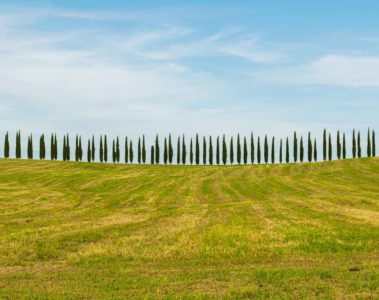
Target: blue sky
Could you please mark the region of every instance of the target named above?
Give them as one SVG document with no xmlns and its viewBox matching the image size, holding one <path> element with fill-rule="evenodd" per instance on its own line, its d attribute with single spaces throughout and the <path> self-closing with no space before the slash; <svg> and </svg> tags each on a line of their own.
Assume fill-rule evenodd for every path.
<svg viewBox="0 0 379 300">
<path fill-rule="evenodd" d="M 368 126 L 378 128 L 379 92 L 379 3 L 375 1 L 142 1 L 34 1 L 2 0 L 0 6 L 0 123 L 1 131 L 20 129 L 24 132 L 78 132 L 84 134 L 107 132 L 113 134 L 136 136 L 143 133 L 153 136 L 156 132 L 193 135 L 196 131 L 206 134 L 264 133 L 284 137 L 296 130 L 304 134 L 310 130 L 319 134 L 324 127 L 349 131 L 353 128 L 365 130 Z"/>
</svg>

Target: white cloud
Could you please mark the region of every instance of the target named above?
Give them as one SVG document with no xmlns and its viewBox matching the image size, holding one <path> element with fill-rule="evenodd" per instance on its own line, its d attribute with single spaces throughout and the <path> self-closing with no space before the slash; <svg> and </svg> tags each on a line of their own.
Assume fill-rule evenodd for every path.
<svg viewBox="0 0 379 300">
<path fill-rule="evenodd" d="M 302 65 L 295 67 L 278 68 L 267 71 L 252 74 L 254 81 L 290 85 L 321 85 L 347 87 L 379 87 L 379 57 L 353 56 L 327 55 L 316 60 L 306 65 Z"/>
</svg>

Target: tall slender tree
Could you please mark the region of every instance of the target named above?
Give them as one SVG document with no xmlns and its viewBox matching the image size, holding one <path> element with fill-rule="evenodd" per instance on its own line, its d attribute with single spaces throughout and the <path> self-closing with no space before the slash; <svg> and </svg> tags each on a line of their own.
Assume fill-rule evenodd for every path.
<svg viewBox="0 0 379 300">
<path fill-rule="evenodd" d="M 107 162 L 108 160 L 108 149 L 107 136 L 105 133 L 104 137 L 104 141 L 103 145 L 104 151 L 103 156 L 104 162 Z"/>
<path fill-rule="evenodd" d="M 190 163 L 192 166 L 193 162 L 193 141 L 191 137 L 190 142 Z"/>
<path fill-rule="evenodd" d="M 59 159 L 58 158 L 58 147 L 57 136 L 55 132 L 54 142 L 55 146 L 54 156 L 55 154 L 55 160 Z"/>
<path fill-rule="evenodd" d="M 282 163 L 283 161 L 283 148 L 282 150 L 283 146 L 282 143 L 282 139 L 280 139 L 279 158 L 279 162 Z"/>
<path fill-rule="evenodd" d="M 133 163 L 134 155 L 133 149 L 133 145 L 132 140 L 130 140 L 129 147 L 129 160 L 131 164 Z"/>
<path fill-rule="evenodd" d="M 40 160 L 44 160 L 46 155 L 45 142 L 45 138 L 43 133 L 40 138 L 39 152 L 40 156 Z"/>
<path fill-rule="evenodd" d="M 27 149 L 28 159 L 32 159 L 33 157 L 33 149 L 32 149 L 33 147 L 32 136 L 29 136 L 28 139 Z"/>
<path fill-rule="evenodd" d="M 343 137 L 342 148 L 342 155 L 343 159 L 346 159 L 346 142 L 345 133 L 343 133 Z"/>
<path fill-rule="evenodd" d="M 265 135 L 264 142 L 264 160 L 267 165 L 268 162 L 269 151 L 268 142 L 267 135 Z"/>
<path fill-rule="evenodd" d="M 356 158 L 357 152 L 356 144 L 355 129 L 353 129 L 352 142 L 352 157 L 355 158 Z"/>
<path fill-rule="evenodd" d="M 373 129 L 372 134 L 372 156 L 375 157 L 376 155 L 376 151 L 375 136 L 375 132 Z"/>
<path fill-rule="evenodd" d="M 289 140 L 287 136 L 286 141 L 286 163 L 289 163 Z"/>
<path fill-rule="evenodd" d="M 168 153 L 167 144 L 167 140 L 165 137 L 164 141 L 164 145 L 163 160 L 164 164 L 166 165 L 168 161 Z"/>
<path fill-rule="evenodd" d="M 341 159 L 341 151 L 342 153 L 340 138 L 340 133 L 338 129 L 337 134 L 337 146 L 336 144 L 337 148 L 337 158 L 340 159 Z"/>
<path fill-rule="evenodd" d="M 207 163 L 207 158 L 206 160 L 207 154 L 207 150 L 206 139 L 204 135 L 203 140 L 203 164 L 206 165 Z"/>
<path fill-rule="evenodd" d="M 22 154 L 21 147 L 21 132 L 19 131 L 17 131 L 16 136 L 16 148 L 15 152 L 16 154 L 16 158 L 19 159 L 21 158 L 21 152 Z"/>
<path fill-rule="evenodd" d="M 67 161 L 67 148 L 66 135 L 64 135 L 63 143 L 63 147 L 62 151 L 63 155 L 63 161 Z"/>
<path fill-rule="evenodd" d="M 185 165 L 186 163 L 187 152 L 186 148 L 185 137 L 183 133 L 182 142 L 182 164 Z"/>
<path fill-rule="evenodd" d="M 112 147 L 112 160 L 114 164 L 116 161 L 116 152 L 115 141 L 113 138 Z"/>
<path fill-rule="evenodd" d="M 145 139 L 145 135 L 143 135 L 142 140 L 142 161 L 144 165 L 146 162 L 146 148 Z"/>
<path fill-rule="evenodd" d="M 71 156 L 70 143 L 69 134 L 67 134 L 66 143 L 67 150 L 66 154 L 67 156 L 67 161 L 70 161 Z"/>
<path fill-rule="evenodd" d="M 125 137 L 125 163 L 127 164 L 129 161 L 129 148 L 128 137 Z"/>
<path fill-rule="evenodd" d="M 240 140 L 240 136 L 238 133 L 237 138 L 237 164 L 240 164 L 241 162 L 241 149 Z"/>
<path fill-rule="evenodd" d="M 173 149 L 171 137 L 171 134 L 169 134 L 168 145 L 168 159 L 170 164 L 172 164 L 173 160 Z"/>
<path fill-rule="evenodd" d="M 200 147 L 199 143 L 198 134 L 196 134 L 195 149 L 195 157 L 196 165 L 199 165 L 200 161 Z"/>
<path fill-rule="evenodd" d="M 118 164 L 120 161 L 120 147 L 119 138 L 117 135 L 116 140 L 116 160 Z"/>
<path fill-rule="evenodd" d="M 298 154 L 298 148 L 297 135 L 295 130 L 294 134 L 293 149 L 294 160 L 295 164 L 297 162 Z"/>
<path fill-rule="evenodd" d="M 251 164 L 254 164 L 255 152 L 254 138 L 253 133 L 251 133 L 250 144 L 250 152 L 251 160 Z"/>
<path fill-rule="evenodd" d="M 371 157 L 371 142 L 370 129 L 368 129 L 367 136 L 367 157 Z"/>
<path fill-rule="evenodd" d="M 5 136 L 4 147 L 4 156 L 5 158 L 9 158 L 10 154 L 10 147 L 9 140 L 9 136 L 8 131 Z"/>
<path fill-rule="evenodd" d="M 328 158 L 330 162 L 332 159 L 332 146 L 331 135 L 329 132 L 329 136 L 328 151 Z"/>
<path fill-rule="evenodd" d="M 89 138 L 88 140 L 87 155 L 87 160 L 90 164 L 92 156 L 91 151 L 91 143 Z"/>
<path fill-rule="evenodd" d="M 137 159 L 139 165 L 141 162 L 141 141 L 139 136 L 138 140 L 137 153 Z"/>
<path fill-rule="evenodd" d="M 230 164 L 232 165 L 234 162 L 234 148 L 233 137 L 232 135 L 230 142 Z"/>
<path fill-rule="evenodd" d="M 213 147 L 212 138 L 213 137 L 209 136 L 209 164 L 212 165 L 213 165 Z"/>
<path fill-rule="evenodd" d="M 54 134 L 51 134 L 50 145 L 50 158 L 52 161 L 55 159 L 54 150 L 55 152 L 54 138 Z"/>
<path fill-rule="evenodd" d="M 219 165 L 220 163 L 220 149 L 219 136 L 217 136 L 216 145 L 216 164 Z"/>
<path fill-rule="evenodd" d="M 181 161 L 181 156 L 180 141 L 180 136 L 178 136 L 177 145 L 177 158 L 176 156 L 177 160 L 177 165 L 179 165 Z"/>
<path fill-rule="evenodd" d="M 83 152 L 82 143 L 82 139 L 80 135 L 79 140 L 79 160 L 82 161 L 83 157 Z"/>
<path fill-rule="evenodd" d="M 243 159 L 244 157 L 244 162 L 245 166 L 247 164 L 248 154 L 247 144 L 246 137 L 244 137 L 244 147 L 243 145 L 244 150 L 243 152 L 244 154 Z"/>
<path fill-rule="evenodd" d="M 155 152 L 153 144 L 151 147 L 151 153 L 150 151 L 151 155 L 151 163 L 153 166 L 155 159 Z"/>
<path fill-rule="evenodd" d="M 358 158 L 361 158 L 361 144 L 360 131 L 358 131 L 357 144 Z"/>
<path fill-rule="evenodd" d="M 271 163 L 274 164 L 275 162 L 275 137 L 272 137 L 271 153 Z"/>
<path fill-rule="evenodd" d="M 224 133 L 223 137 L 222 146 L 222 161 L 224 165 L 227 163 L 227 149 L 225 135 Z"/>
<path fill-rule="evenodd" d="M 326 129 L 324 129 L 323 134 L 323 160 L 326 161 L 327 157 L 327 140 Z"/>
<path fill-rule="evenodd" d="M 311 162 L 312 160 L 312 149 L 313 151 L 312 145 L 311 134 L 309 131 L 308 136 L 308 162 Z"/>
<path fill-rule="evenodd" d="M 103 140 L 102 135 L 100 135 L 100 139 L 99 152 L 99 158 L 101 163 L 103 163 L 104 159 L 104 155 Z"/>
<path fill-rule="evenodd" d="M 314 139 L 313 148 L 314 146 L 313 153 L 314 161 L 317 162 L 317 151 L 316 138 Z"/>
<path fill-rule="evenodd" d="M 92 139 L 92 148 L 91 153 L 92 157 L 92 161 L 95 161 L 95 150 L 96 152 L 95 145 L 95 139 L 93 134 Z"/>
<path fill-rule="evenodd" d="M 155 148 L 156 153 L 155 160 L 156 164 L 159 164 L 160 160 L 160 154 L 159 141 L 158 134 L 156 135 Z"/>
<path fill-rule="evenodd" d="M 302 163 L 304 159 L 304 147 L 303 142 L 303 138 L 301 135 L 300 142 L 300 162 Z"/>
<path fill-rule="evenodd" d="M 260 142 L 260 138 L 258 135 L 257 148 L 257 161 L 259 165 L 261 162 L 261 151 Z"/>
</svg>

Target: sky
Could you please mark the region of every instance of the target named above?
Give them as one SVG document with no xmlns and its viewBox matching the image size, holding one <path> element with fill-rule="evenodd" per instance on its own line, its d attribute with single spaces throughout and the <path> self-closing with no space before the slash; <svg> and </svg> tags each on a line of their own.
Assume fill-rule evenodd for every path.
<svg viewBox="0 0 379 300">
<path fill-rule="evenodd" d="M 142 134 L 152 137 L 156 134 L 224 134 L 266 134 L 284 137 L 296 130 L 304 136 L 309 130 L 320 136 L 323 128 L 345 131 L 349 134 L 353 128 L 366 131 L 368 126 L 375 129 L 379 126 L 379 1 L 271 1 L 119 1 L 81 0 L 38 1 L 2 0 L 0 6 L 0 133 L 20 131 L 37 134 L 52 132 L 89 135 L 106 133 L 113 135 L 136 137 Z"/>
</svg>

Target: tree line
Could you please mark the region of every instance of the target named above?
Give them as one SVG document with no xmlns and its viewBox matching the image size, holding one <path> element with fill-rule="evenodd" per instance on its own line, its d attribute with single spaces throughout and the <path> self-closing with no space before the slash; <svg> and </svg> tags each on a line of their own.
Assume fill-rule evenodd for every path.
<svg viewBox="0 0 379 300">
<path fill-rule="evenodd" d="M 293 162 L 317 162 L 319 158 L 316 138 L 312 138 L 311 132 L 307 134 L 306 139 L 294 132 L 291 147 L 289 137 L 279 140 L 278 144 L 274 136 L 269 139 L 267 135 L 255 137 L 252 132 L 249 138 L 238 135 L 235 142 L 233 135 L 228 141 L 224 135 L 218 136 L 213 141 L 212 136 L 200 138 L 198 134 L 193 138 L 189 138 L 189 153 L 187 153 L 187 141 L 184 134 L 177 138 L 176 153 L 176 164 L 207 165 L 234 164 L 289 163 L 291 158 Z M 158 134 L 150 148 L 150 161 L 148 161 L 147 154 L 145 136 L 138 138 L 136 150 L 137 154 L 135 159 L 132 139 L 125 138 L 123 159 L 125 163 L 152 164 L 175 164 L 173 141 L 170 133 L 161 143 Z M 108 154 L 108 142 L 107 135 L 100 135 L 98 153 L 94 134 L 88 141 L 86 158 L 87 162 L 93 162 L 98 158 L 101 163 L 107 162 L 109 158 L 114 163 L 120 163 L 121 159 L 120 143 L 119 136 L 112 140 L 112 152 Z M 345 133 L 337 132 L 334 146 L 331 134 L 324 129 L 322 137 L 322 161 L 332 160 L 335 149 L 337 159 L 347 159 L 347 145 Z M 74 158 L 71 158 L 71 150 L 69 133 L 63 136 L 62 149 L 62 161 L 68 161 L 72 160 L 83 161 L 83 152 L 82 137 L 77 134 L 75 139 Z M 353 130 L 351 144 L 351 158 L 362 158 L 361 136 L 360 131 Z M 366 157 L 376 157 L 375 131 L 368 129 L 367 135 Z M 58 160 L 58 143 L 56 134 L 51 134 L 50 143 L 50 160 Z M 15 142 L 15 157 L 18 159 L 22 158 L 21 132 L 17 130 Z M 45 137 L 43 133 L 39 139 L 39 159 L 46 160 L 46 144 Z M 33 144 L 33 136 L 29 135 L 27 142 L 27 158 L 32 160 L 34 155 Z M 9 134 L 6 132 L 4 144 L 4 158 L 10 158 L 10 151 Z M 163 160 L 161 163 L 161 147 L 163 147 L 162 156 Z M 274 150 L 279 146 L 279 151 Z"/>
</svg>

